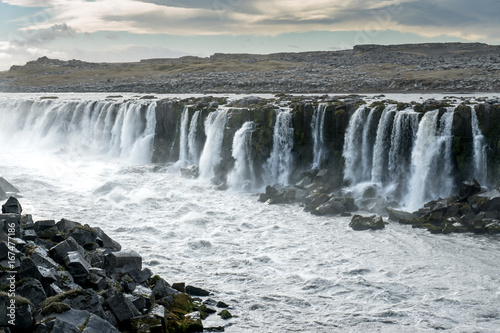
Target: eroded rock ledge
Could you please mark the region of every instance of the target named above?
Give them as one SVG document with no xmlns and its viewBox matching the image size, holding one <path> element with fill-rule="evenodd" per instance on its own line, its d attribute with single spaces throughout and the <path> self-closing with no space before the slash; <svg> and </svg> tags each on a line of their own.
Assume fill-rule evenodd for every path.
<svg viewBox="0 0 500 333">
<path fill-rule="evenodd" d="M 200 288 L 179 283 L 170 284 L 147 268 L 143 268 L 141 255 L 133 251 L 121 251 L 121 246 L 100 229 L 65 219 L 33 222 L 31 215 L 22 215 L 22 207 L 16 198 L 10 197 L 2 207 L 0 218 L 0 323 L 2 332 L 66 333 L 71 332 L 101 333 L 124 332 L 203 332 L 203 319 L 217 312 L 222 319 L 230 319 L 231 315 L 223 302 L 217 302 L 210 298 L 211 293 Z M 224 331 L 224 327 L 210 327 L 205 331 Z"/>
</svg>

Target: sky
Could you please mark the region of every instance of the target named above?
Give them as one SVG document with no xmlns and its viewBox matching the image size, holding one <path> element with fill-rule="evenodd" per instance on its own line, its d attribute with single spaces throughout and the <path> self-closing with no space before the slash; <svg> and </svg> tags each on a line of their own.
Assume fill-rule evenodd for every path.
<svg viewBox="0 0 500 333">
<path fill-rule="evenodd" d="M 482 42 L 490 44 L 500 44 L 500 0 L 267 0 L 0 0 L 0 70 L 6 70 L 13 65 L 20 65 L 43 56 L 65 60 L 76 59 L 95 62 L 128 62 L 151 58 L 163 58 L 193 55 L 205 57 L 215 53 L 261 53 L 319 51 L 349 49 L 358 44 L 390 44 L 436 42 Z"/>
</svg>

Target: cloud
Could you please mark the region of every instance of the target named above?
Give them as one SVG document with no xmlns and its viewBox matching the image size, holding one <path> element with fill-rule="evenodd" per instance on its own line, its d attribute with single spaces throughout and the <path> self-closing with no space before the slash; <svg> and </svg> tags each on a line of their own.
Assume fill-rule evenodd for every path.
<svg viewBox="0 0 500 333">
<path fill-rule="evenodd" d="M 75 31 L 72 28 L 65 24 L 57 24 L 47 29 L 43 29 L 31 31 L 25 31 L 22 33 L 14 36 L 14 38 L 10 41 L 14 44 L 21 46 L 25 46 L 30 45 L 30 46 L 44 44 L 55 40 L 61 37 L 72 37 L 75 35 Z"/>
<path fill-rule="evenodd" d="M 66 24 L 77 31 L 91 33 L 99 31 L 127 32 L 139 34 L 206 35 L 230 34 L 235 35 L 250 34 L 273 36 L 289 32 L 383 30 L 392 29 L 404 32 L 410 32 L 428 36 L 447 34 L 454 36 L 469 36 L 498 37 L 500 0 L 439 0 L 386 0 L 382 1 L 366 0 L 212 0 L 99 0 L 92 1 L 72 0 L 5 0 L 6 3 L 21 6 L 49 7 L 52 15 L 43 22 L 26 27 L 25 29 L 50 29 L 53 25 Z"/>
</svg>

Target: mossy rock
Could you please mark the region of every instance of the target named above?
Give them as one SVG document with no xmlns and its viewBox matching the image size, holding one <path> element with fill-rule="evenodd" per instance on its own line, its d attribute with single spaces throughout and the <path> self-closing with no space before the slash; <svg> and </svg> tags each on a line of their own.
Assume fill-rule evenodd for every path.
<svg viewBox="0 0 500 333">
<path fill-rule="evenodd" d="M 222 319 L 227 320 L 233 317 L 231 313 L 227 310 L 223 310 L 219 313 L 218 314 Z"/>
<path fill-rule="evenodd" d="M 15 295 L 14 299 L 15 301 L 16 307 L 20 306 L 21 305 L 29 305 L 33 307 L 33 306 L 32 302 L 28 299 L 24 297 L 18 296 L 20 295 Z M 0 298 L 9 299 L 11 299 L 8 293 L 3 291 L 0 291 Z"/>
<path fill-rule="evenodd" d="M 146 282 L 147 286 L 151 289 L 153 289 L 156 284 L 161 278 L 159 275 L 154 275 L 153 277 L 149 278 Z"/>
<path fill-rule="evenodd" d="M 41 313 L 44 317 L 45 316 L 55 313 L 59 314 L 70 310 L 71 308 L 70 306 L 65 303 L 59 302 L 53 302 L 42 308 Z"/>
<path fill-rule="evenodd" d="M 175 313 L 184 314 L 185 314 L 189 313 L 193 311 L 195 307 L 193 301 L 193 299 L 188 295 L 184 293 L 179 294 L 173 295 L 173 301 L 170 303 L 169 310 Z"/>
<path fill-rule="evenodd" d="M 82 295 L 85 295 L 85 291 L 84 291 L 80 289 L 73 289 L 68 291 L 67 291 L 57 295 L 50 297 L 49 297 L 42 302 L 38 308 L 42 309 L 47 307 L 48 306 L 52 303 L 59 303 L 63 301 L 68 298 L 70 299 L 75 298 Z"/>
<path fill-rule="evenodd" d="M 180 333 L 199 332 L 203 332 L 203 326 L 201 320 L 194 320 L 191 318 L 184 316 L 180 316 L 174 313 L 170 312 L 165 317 L 165 324 L 167 333 Z"/>
<path fill-rule="evenodd" d="M 431 234 L 439 234 L 443 233 L 443 230 L 441 226 L 437 226 L 433 224 L 429 223 L 426 223 L 419 225 L 419 227 L 427 229 Z"/>
</svg>

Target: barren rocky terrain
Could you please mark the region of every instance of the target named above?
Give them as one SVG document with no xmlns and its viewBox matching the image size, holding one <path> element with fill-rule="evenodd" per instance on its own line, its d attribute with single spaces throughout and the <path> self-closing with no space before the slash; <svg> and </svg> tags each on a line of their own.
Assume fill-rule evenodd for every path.
<svg viewBox="0 0 500 333">
<path fill-rule="evenodd" d="M 430 43 L 383 46 L 379 45 L 358 45 L 351 50 L 337 51 L 290 53 L 279 53 L 266 55 L 246 54 L 215 54 L 206 58 L 192 56 L 170 59 L 148 59 L 133 63 L 90 63 L 77 60 L 63 61 L 43 57 L 22 66 L 12 66 L 9 71 L 0 72 L 0 91 L 7 92 L 128 92 L 161 93 L 311 93 L 440 91 L 468 92 L 481 91 L 500 91 L 500 47 L 478 43 Z"/>
</svg>

